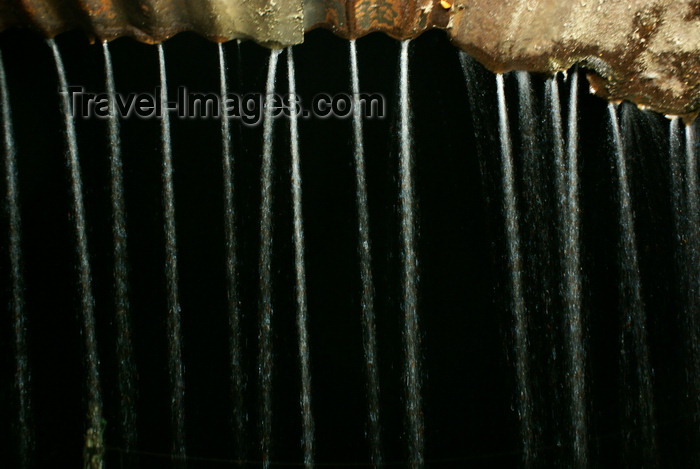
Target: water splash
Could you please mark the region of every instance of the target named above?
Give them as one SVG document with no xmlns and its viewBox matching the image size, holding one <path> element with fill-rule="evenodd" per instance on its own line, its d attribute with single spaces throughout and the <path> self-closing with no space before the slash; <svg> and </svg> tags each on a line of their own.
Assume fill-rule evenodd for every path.
<svg viewBox="0 0 700 469">
<path fill-rule="evenodd" d="M 518 406 L 523 447 L 524 463 L 526 467 L 531 465 L 535 457 L 535 452 L 528 356 L 529 352 L 529 345 L 527 335 L 527 314 L 524 302 L 522 280 L 522 266 L 517 201 L 514 185 L 513 162 L 504 85 L 503 74 L 496 74 L 497 86 L 500 136 L 502 159 L 503 183 L 503 207 L 506 223 L 506 239 L 510 276 L 511 298 L 511 307 L 515 322 L 514 330 L 516 363 Z"/>
<path fill-rule="evenodd" d="M 290 147 L 292 162 L 292 188 L 294 231 L 293 237 L 294 241 L 296 282 L 297 324 L 299 339 L 299 357 L 300 361 L 302 390 L 301 395 L 301 409 L 303 429 L 303 438 L 304 464 L 306 468 L 313 468 L 314 424 L 311 406 L 311 378 L 307 322 L 306 277 L 304 255 L 304 238 L 302 204 L 302 183 L 300 167 L 299 144 L 297 114 L 292 112 L 290 116 Z M 292 47 L 287 47 L 287 60 L 289 91 L 291 96 L 296 96 L 294 61 Z"/>
<path fill-rule="evenodd" d="M 273 109 L 269 100 L 274 95 L 275 89 L 275 78 L 280 50 L 270 50 L 266 88 L 266 97 L 263 134 L 263 154 L 261 172 L 261 206 L 260 239 L 259 278 L 260 297 L 259 310 L 260 319 L 259 342 L 259 360 L 258 365 L 261 402 L 260 440 L 263 468 L 266 469 L 270 467 L 272 423 L 272 370 L 273 366 L 272 321 L 273 312 L 272 297 L 272 211 L 273 195 L 272 191 L 273 169 L 273 128 L 274 124 Z"/>
<path fill-rule="evenodd" d="M 608 106 L 618 180 L 618 193 L 621 229 L 620 250 L 621 257 L 620 262 L 621 273 L 620 289 L 621 309 L 624 313 L 621 336 L 621 355 L 625 401 L 625 417 L 628 426 L 639 431 L 642 437 L 637 445 L 632 445 L 630 433 L 625 437 L 625 457 L 634 460 L 639 457 L 646 465 L 654 460 L 656 449 L 654 411 L 651 373 L 647 343 L 645 309 L 641 293 L 641 284 L 630 190 L 627 174 L 627 165 L 624 144 L 619 126 L 616 105 L 610 102 Z M 633 370 L 634 377 L 627 376 L 628 370 Z M 634 454 L 641 450 L 641 456 Z"/>
<path fill-rule="evenodd" d="M 360 273 L 362 285 L 362 295 L 361 299 L 362 313 L 363 343 L 367 384 L 368 416 L 368 434 L 370 442 L 371 460 L 375 467 L 382 466 L 380 411 L 379 398 L 380 392 L 378 370 L 376 332 L 374 306 L 374 288 L 371 265 L 371 255 L 368 200 L 366 183 L 362 117 L 361 112 L 359 79 L 356 43 L 353 38 L 350 42 L 350 57 L 351 79 L 353 98 L 353 119 L 354 153 L 356 188 L 356 195 L 358 215 L 358 250 L 360 257 Z"/>
<path fill-rule="evenodd" d="M 16 165 L 16 155 L 11 108 L 4 63 L 0 52 L 0 103 L 2 115 L 2 124 L 4 139 L 6 196 L 9 225 L 9 244 L 11 287 L 12 298 L 10 304 L 13 325 L 15 354 L 15 387 L 17 395 L 17 439 L 19 459 L 22 469 L 30 466 L 34 447 L 33 434 L 31 427 L 32 414 L 30 394 L 31 377 L 27 347 L 26 320 L 22 264 L 21 231 L 21 217 L 19 203 L 18 172 Z"/>
<path fill-rule="evenodd" d="M 114 267 L 113 265 L 115 311 L 117 334 L 118 377 L 120 398 L 120 408 L 122 439 L 126 451 L 133 449 L 137 441 L 135 404 L 136 400 L 136 370 L 133 359 L 129 313 L 128 282 L 127 230 L 124 200 L 119 118 L 116 110 L 113 68 L 108 44 L 105 40 L 102 45 L 105 64 L 106 90 L 110 97 L 108 126 L 109 134 L 111 185 L 112 231 L 114 250 Z"/>
<path fill-rule="evenodd" d="M 401 41 L 400 65 L 400 164 L 399 169 L 400 191 L 400 211 L 402 259 L 405 360 L 406 408 L 409 427 L 408 441 L 409 449 L 409 464 L 415 468 L 424 466 L 424 429 L 421 399 L 420 337 L 418 320 L 417 275 L 418 262 L 416 250 L 416 238 L 415 199 L 413 187 L 413 145 L 411 133 L 411 113 L 409 97 L 409 72 L 408 54 L 410 40 Z"/>
<path fill-rule="evenodd" d="M 94 299 L 92 291 L 92 281 L 86 230 L 85 213 L 76 134 L 66 75 L 59 49 L 53 39 L 48 39 L 47 42 L 52 51 L 56 65 L 60 89 L 60 101 L 65 127 L 68 166 L 70 170 L 78 263 L 79 287 L 85 344 L 87 375 L 88 407 L 87 414 L 88 426 L 85 437 L 84 456 L 85 466 L 93 469 L 102 468 L 104 447 L 103 436 L 102 398 L 100 385 L 99 366 L 94 311 Z"/>
<path fill-rule="evenodd" d="M 559 245 L 563 279 L 561 288 L 565 310 L 566 332 L 566 341 L 568 348 L 567 382 L 570 395 L 570 404 L 573 456 L 576 467 L 586 467 L 588 463 L 588 435 L 587 431 L 585 362 L 586 354 L 583 335 L 582 308 L 581 252 L 580 227 L 578 148 L 578 72 L 574 71 L 571 76 L 569 102 L 568 127 L 568 140 L 564 156 L 563 134 L 558 84 L 556 78 L 548 81 L 548 93 L 551 103 L 551 113 L 554 130 L 555 169 L 559 212 Z"/>
<path fill-rule="evenodd" d="M 236 219 L 235 213 L 233 168 L 234 164 L 230 127 L 230 123 L 227 117 L 222 113 L 221 120 L 222 150 L 223 181 L 224 191 L 224 217 L 226 257 L 227 299 L 230 336 L 230 355 L 234 427 L 236 446 L 236 457 L 240 460 L 245 459 L 245 410 L 243 396 L 245 385 L 245 379 L 241 363 L 242 350 L 241 346 L 240 303 L 237 284 L 237 264 Z M 221 96 L 228 96 L 227 69 L 223 43 L 218 44 L 220 76 L 220 86 Z"/>
<path fill-rule="evenodd" d="M 175 209 L 170 122 L 168 110 L 168 91 L 164 52 L 162 44 L 158 44 L 159 69 L 160 73 L 160 103 L 163 114 L 161 119 L 162 149 L 163 160 L 162 165 L 165 253 L 165 269 L 167 292 L 167 306 L 168 310 L 167 325 L 167 330 L 169 342 L 169 369 L 171 385 L 171 394 L 173 443 L 173 463 L 184 466 L 186 457 L 185 434 L 184 368 L 182 358 L 181 308 L 179 303 L 178 280 L 177 243 L 175 221 Z"/>
</svg>

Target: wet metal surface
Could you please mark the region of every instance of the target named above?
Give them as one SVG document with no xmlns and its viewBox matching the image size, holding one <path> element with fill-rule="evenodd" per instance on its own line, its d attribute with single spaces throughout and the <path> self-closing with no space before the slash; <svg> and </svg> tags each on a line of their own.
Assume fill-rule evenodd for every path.
<svg viewBox="0 0 700 469">
<path fill-rule="evenodd" d="M 563 2 L 556 0 L 521 0 L 509 1 L 477 0 L 360 0 L 248 0 L 235 2 L 226 0 L 87 0 L 68 2 L 57 0 L 6 0 L 0 7 L 0 31 L 14 27 L 31 27 L 50 37 L 67 30 L 81 28 L 93 39 L 110 40 L 120 36 L 130 36 L 147 43 L 161 42 L 182 31 L 193 31 L 218 42 L 234 39 L 250 39 L 272 48 L 279 48 L 304 42 L 304 31 L 322 27 L 346 38 L 357 38 L 379 30 L 397 39 L 411 39 L 432 28 L 445 29 L 454 43 L 496 73 L 514 70 L 548 73 L 566 70 L 578 62 L 588 68 L 592 92 L 611 100 L 627 99 L 660 112 L 694 118 L 700 109 L 700 4 L 697 0 Z"/>
</svg>

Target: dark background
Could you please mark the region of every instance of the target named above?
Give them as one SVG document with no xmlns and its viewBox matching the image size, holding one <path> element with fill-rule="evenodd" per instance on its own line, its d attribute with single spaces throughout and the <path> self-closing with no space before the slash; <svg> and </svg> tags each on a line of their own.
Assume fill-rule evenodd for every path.
<svg viewBox="0 0 700 469">
<path fill-rule="evenodd" d="M 418 224 L 420 324 L 422 338 L 425 456 L 430 466 L 516 467 L 522 458 L 516 407 L 514 358 L 501 194 L 501 177 L 494 75 L 478 67 L 476 106 L 471 108 L 457 51 L 442 32 L 429 32 L 412 42 L 410 54 Z M 71 199 L 55 67 L 49 47 L 35 34 L 14 31 L 0 34 L 0 44 L 8 77 L 17 146 L 29 348 L 37 467 L 78 467 L 82 458 L 86 396 Z M 160 121 L 132 118 L 121 121 L 128 234 L 130 303 L 138 387 L 138 449 L 126 455 L 120 438 L 113 294 L 110 187 L 106 121 L 94 119 L 76 121 L 86 206 L 106 426 L 107 466 L 168 467 L 171 441 L 166 325 Z M 302 119 L 300 133 L 316 462 L 331 465 L 369 463 L 362 343 L 359 264 L 351 119 Z M 213 119 L 172 119 L 172 140 L 184 347 L 187 448 L 193 467 L 233 466 L 235 457 L 228 352 L 220 121 Z M 666 119 L 625 104 L 620 108 L 626 138 L 654 382 L 659 459 L 663 467 L 691 467 L 696 429 L 687 399 L 669 178 Z M 588 94 L 585 79 L 580 85 L 581 200 L 590 447 L 593 466 L 622 468 L 624 440 L 637 452 L 639 429 L 621 420 L 622 404 L 634 391 L 621 385 L 620 338 L 617 178 L 608 136 L 606 103 Z M 385 460 L 401 467 L 407 459 L 402 379 L 403 359 L 398 202 L 398 42 L 376 33 L 358 42 L 361 91 L 382 93 L 386 97 L 388 116 L 364 122 L 381 388 L 381 424 Z M 519 132 L 516 79 L 506 75 L 521 216 L 538 464 L 548 468 L 572 460 L 564 372 L 566 360 L 555 225 L 554 174 L 542 77 L 534 77 L 539 155 L 543 162 L 539 184 L 546 210 L 534 210 Z M 274 245 L 274 374 L 273 461 L 289 467 L 301 463 L 300 380 L 295 319 L 289 141 L 288 120 L 275 122 Z M 245 459 L 258 462 L 257 324 L 260 173 L 262 129 L 233 123 L 240 290 L 243 318 L 248 444 Z M 317 93 L 350 92 L 348 42 L 316 30 L 295 50 L 298 93 L 307 103 Z M 185 32 L 166 42 L 165 53 L 171 100 L 179 84 L 192 91 L 219 92 L 217 45 Z M 14 352 L 9 306 L 0 318 L 0 452 L 3 468 L 16 466 L 16 398 L 13 392 Z M 153 92 L 159 81 L 156 47 L 121 38 L 111 43 L 117 92 Z M 97 92 L 104 91 L 102 48 L 75 31 L 57 37 L 70 83 Z M 252 42 L 225 44 L 230 92 L 264 92 L 268 51 Z M 10 305 L 9 257 L 0 258 L 0 302 Z M 287 92 L 286 56 L 280 56 L 278 92 Z M 569 82 L 559 77 L 563 104 L 567 102 Z M 3 212 L 0 232 L 7 233 L 7 215 Z M 2 235 L 0 252 L 7 253 L 7 235 Z"/>
</svg>

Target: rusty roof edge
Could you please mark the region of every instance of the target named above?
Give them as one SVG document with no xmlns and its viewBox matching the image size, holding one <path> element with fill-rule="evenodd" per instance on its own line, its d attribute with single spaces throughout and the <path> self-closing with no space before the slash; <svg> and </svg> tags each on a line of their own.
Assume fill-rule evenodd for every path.
<svg viewBox="0 0 700 469">
<path fill-rule="evenodd" d="M 249 39 L 271 48 L 280 48 L 301 43 L 304 39 L 303 0 L 246 0 L 233 2 L 229 0 L 79 0 L 68 2 L 45 0 L 5 0 L 0 9 L 0 31 L 12 28 L 28 28 L 38 31 L 46 37 L 53 37 L 63 32 L 81 28 L 91 40 L 108 41 L 124 36 L 148 43 L 159 43 L 183 31 L 191 31 L 215 42 L 222 42 L 234 39 Z"/>
<path fill-rule="evenodd" d="M 700 111 L 700 3 L 696 0 L 631 0 L 624 2 L 605 0 L 598 2 L 563 2 L 556 0 L 513 0 L 496 8 L 490 0 L 455 0 L 447 30 L 454 44 L 471 55 L 492 72 L 504 72 L 517 69 L 548 74 L 564 71 L 579 63 L 586 69 L 592 93 L 612 101 L 629 100 L 640 108 L 682 117 L 686 122 L 692 122 Z"/>
<path fill-rule="evenodd" d="M 414 38 L 429 28 L 445 29 L 455 45 L 470 54 L 492 71 L 501 72 L 517 69 L 550 74 L 568 69 L 577 62 L 588 69 L 592 92 L 609 100 L 630 100 L 642 107 L 691 120 L 700 112 L 700 6 L 696 0 L 631 0 L 624 2 L 605 0 L 584 3 L 553 0 L 512 0 L 508 2 L 488 0 L 112 0 L 4 0 L 0 6 L 0 31 L 14 27 L 30 27 L 50 37 L 71 29 L 83 29 L 91 40 L 111 40 L 125 35 L 146 43 L 161 42 L 182 31 L 193 31 L 213 41 L 222 42 L 233 39 L 249 39 L 273 49 L 303 43 L 305 31 L 320 27 L 346 38 L 357 38 L 378 30 L 398 39 Z"/>
</svg>

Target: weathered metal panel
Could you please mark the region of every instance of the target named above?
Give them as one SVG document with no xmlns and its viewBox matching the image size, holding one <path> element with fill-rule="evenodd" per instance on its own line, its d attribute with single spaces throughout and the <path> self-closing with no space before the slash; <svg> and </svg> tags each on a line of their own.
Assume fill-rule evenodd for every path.
<svg viewBox="0 0 700 469">
<path fill-rule="evenodd" d="M 271 47 L 282 47 L 303 42 L 303 15 L 302 0 L 76 0 L 3 0 L 3 5 L 0 9 L 0 25 L 2 29 L 14 26 L 28 26 L 39 30 L 50 38 L 66 30 L 82 28 L 95 40 L 110 40 L 120 36 L 130 36 L 144 42 L 153 43 L 160 42 L 182 31 L 193 31 L 215 41 L 222 41 L 238 38 L 251 39 Z"/>
<path fill-rule="evenodd" d="M 596 72 L 589 76 L 594 91 L 605 98 L 628 99 L 666 114 L 687 115 L 697 113 L 700 106 L 700 0 L 598 0 L 594 1 L 518 0 L 494 2 L 490 0 L 456 0 L 448 31 L 455 43 L 494 71 L 504 71 L 518 69 L 542 72 L 565 70 L 577 62 Z"/>
<path fill-rule="evenodd" d="M 107 40 L 126 35 L 145 42 L 160 42 L 181 31 L 190 30 L 216 41 L 247 37 L 272 48 L 302 43 L 304 31 L 319 27 L 326 28 L 343 37 L 354 39 L 378 30 L 398 39 L 413 38 L 430 28 L 445 28 L 456 44 L 494 71 L 519 69 L 547 73 L 567 69 L 576 62 L 594 71 L 589 78 L 596 93 L 610 99 L 628 99 L 664 113 L 690 116 L 700 111 L 700 0 L 605 0 L 583 1 L 543 0 L 0 0 L 0 31 L 15 26 L 31 26 L 50 37 L 68 29 L 81 28 L 94 39 Z"/>
<path fill-rule="evenodd" d="M 426 30 L 434 28 L 443 28 L 447 25 L 449 18 L 449 3 L 438 0 L 306 0 L 304 5 L 305 27 L 306 31 L 319 27 L 329 29 L 338 35 L 348 38 L 357 38 L 373 32 L 383 32 L 397 39 L 407 39 L 416 37 Z"/>
</svg>

